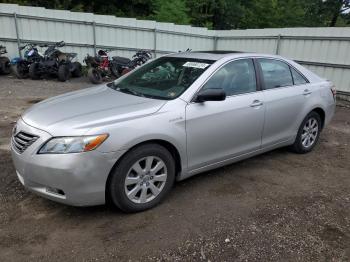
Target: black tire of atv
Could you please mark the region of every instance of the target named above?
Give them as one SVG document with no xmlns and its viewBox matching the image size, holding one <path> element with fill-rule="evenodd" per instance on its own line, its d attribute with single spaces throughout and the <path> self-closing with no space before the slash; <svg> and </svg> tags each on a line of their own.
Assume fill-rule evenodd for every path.
<svg viewBox="0 0 350 262">
<path fill-rule="evenodd" d="M 36 80 L 40 79 L 40 74 L 38 72 L 38 68 L 39 64 L 38 63 L 34 63 L 30 65 L 29 70 L 29 75 L 32 80 Z"/>
<path fill-rule="evenodd" d="M 72 63 L 72 65 L 74 69 L 72 72 L 72 77 L 81 77 L 82 75 L 82 67 L 81 63 L 77 62 L 73 62 L 75 63 Z"/>
<path fill-rule="evenodd" d="M 62 82 L 64 82 L 68 80 L 70 75 L 70 73 L 69 69 L 67 65 L 60 65 L 58 69 L 58 80 Z"/>
<path fill-rule="evenodd" d="M 1 57 L 0 62 L 0 72 L 5 75 L 10 74 L 11 70 L 11 66 L 9 58 L 5 57 Z"/>
<path fill-rule="evenodd" d="M 110 66 L 110 70 L 113 76 L 117 78 L 121 77 L 120 76 L 119 69 L 118 71 L 118 66 L 113 64 L 113 62 L 111 62 Z"/>
<path fill-rule="evenodd" d="M 24 69 L 23 65 L 22 65 L 18 63 L 14 65 L 12 65 L 12 71 L 15 76 L 19 79 L 24 79 L 28 77 L 29 72 L 25 70 Z"/>
<path fill-rule="evenodd" d="M 90 81 L 94 84 L 98 84 L 102 83 L 102 77 L 100 72 L 95 68 L 90 68 L 88 71 L 88 77 Z"/>
</svg>

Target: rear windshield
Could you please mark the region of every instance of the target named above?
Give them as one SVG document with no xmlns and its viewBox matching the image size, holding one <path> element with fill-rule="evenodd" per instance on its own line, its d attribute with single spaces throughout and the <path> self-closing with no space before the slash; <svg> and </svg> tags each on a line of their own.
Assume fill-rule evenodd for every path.
<svg viewBox="0 0 350 262">
<path fill-rule="evenodd" d="M 140 96 L 157 99 L 170 100 L 174 99 L 181 95 L 184 91 L 188 89 L 193 82 L 216 61 L 189 58 L 167 57 L 162 57 L 146 64 L 136 71 L 132 72 L 127 76 L 121 80 L 116 80 L 111 87 L 118 91 L 135 95 Z"/>
</svg>

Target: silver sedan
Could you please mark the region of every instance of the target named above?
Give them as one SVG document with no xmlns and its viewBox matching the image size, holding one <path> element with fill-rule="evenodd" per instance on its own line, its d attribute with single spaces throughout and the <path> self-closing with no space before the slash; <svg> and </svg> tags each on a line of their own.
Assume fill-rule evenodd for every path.
<svg viewBox="0 0 350 262">
<path fill-rule="evenodd" d="M 332 118 L 335 108 L 335 90 L 332 83 L 321 78 L 293 61 L 277 56 L 249 53 L 187 52 L 164 56 L 153 61 L 109 84 L 69 93 L 45 100 L 28 109 L 18 121 L 12 136 L 12 156 L 18 178 L 25 187 L 42 196 L 62 203 L 79 206 L 104 204 L 107 200 L 126 212 L 135 212 L 154 207 L 168 194 L 175 180 L 182 180 L 196 174 L 241 160 L 276 148 L 288 146 L 297 153 L 308 153 L 315 147 L 322 130 Z"/>
</svg>

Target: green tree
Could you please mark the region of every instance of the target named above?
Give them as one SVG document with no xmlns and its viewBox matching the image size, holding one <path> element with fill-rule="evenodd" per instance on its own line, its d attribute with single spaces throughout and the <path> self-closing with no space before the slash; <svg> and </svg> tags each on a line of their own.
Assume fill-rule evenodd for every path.
<svg viewBox="0 0 350 262">
<path fill-rule="evenodd" d="M 325 10 L 328 10 L 330 19 L 329 24 L 329 26 L 333 27 L 336 26 L 338 20 L 342 13 L 346 12 L 345 11 L 350 9 L 350 0 L 327 0 L 323 3 L 325 7 Z"/>
<path fill-rule="evenodd" d="M 91 12 L 99 14 L 113 15 L 123 17 L 133 17 L 141 19 L 153 19 L 162 22 L 171 22 L 179 24 L 190 24 L 196 26 L 201 26 L 213 29 L 235 29 L 258 28 L 295 27 L 308 26 L 306 27 L 325 26 L 348 26 L 350 23 L 350 0 L 235 0 L 127 0 L 111 0 L 107 2 L 103 0 L 0 0 L 1 2 L 10 3 L 16 3 L 23 5 L 41 6 L 46 8 L 61 9 L 76 11 Z"/>
<path fill-rule="evenodd" d="M 188 13 L 188 8 L 187 8 L 184 0 L 177 0 L 167 1 L 159 0 L 155 0 L 154 3 L 155 10 L 153 15 L 150 15 L 149 18 L 161 22 L 170 22 L 178 24 L 188 24 L 190 23 L 190 19 L 187 13 Z"/>
<path fill-rule="evenodd" d="M 187 0 L 186 2 L 189 12 L 190 21 L 192 25 L 205 27 L 212 28 L 212 20 L 213 14 L 214 0 Z"/>
</svg>

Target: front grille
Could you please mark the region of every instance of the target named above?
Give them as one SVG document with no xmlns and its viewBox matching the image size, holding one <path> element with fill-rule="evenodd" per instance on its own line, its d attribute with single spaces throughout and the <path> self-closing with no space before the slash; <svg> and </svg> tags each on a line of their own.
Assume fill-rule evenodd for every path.
<svg viewBox="0 0 350 262">
<path fill-rule="evenodd" d="M 16 151 L 20 153 L 22 153 L 32 144 L 40 137 L 21 131 L 14 136 L 12 138 L 13 146 Z"/>
</svg>

